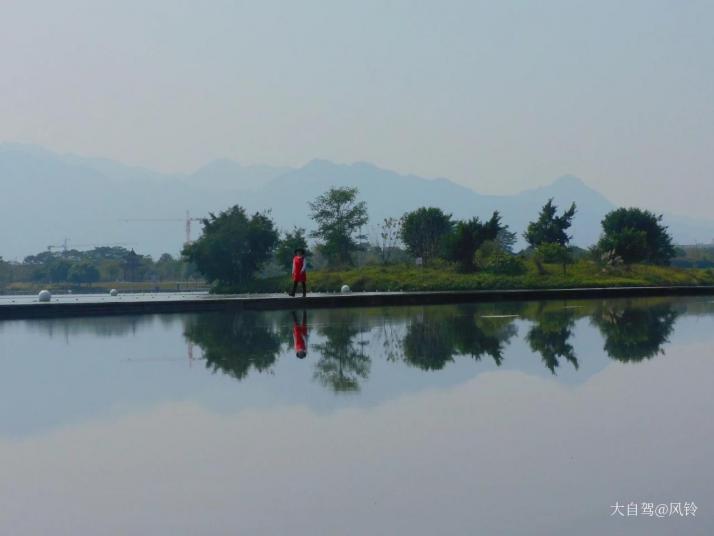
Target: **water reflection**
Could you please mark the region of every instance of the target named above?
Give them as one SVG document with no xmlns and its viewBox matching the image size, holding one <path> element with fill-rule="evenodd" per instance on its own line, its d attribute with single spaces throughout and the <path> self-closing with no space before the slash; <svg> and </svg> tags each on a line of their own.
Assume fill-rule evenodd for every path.
<svg viewBox="0 0 714 536">
<path fill-rule="evenodd" d="M 618 301 L 572 301 L 217 314 L 0 322 L 0 393 L 0 452 L 5 460 L 0 487 L 2 534 L 93 534 L 100 525 L 104 534 L 540 534 L 592 536 L 604 534 L 713 534 L 705 506 L 712 503 L 710 449 L 714 436 L 710 379 L 713 372 L 714 304 L 707 298 Z M 702 507 L 697 518 L 609 518 L 611 504 L 630 500 L 663 502 L 692 500 Z"/>
<path fill-rule="evenodd" d="M 314 378 L 322 384 L 336 392 L 358 391 L 360 387 L 360 381 L 367 378 L 370 371 L 371 359 L 365 352 L 365 343 L 364 339 L 357 340 L 360 335 L 364 333 L 364 328 L 360 320 L 359 311 L 346 309 L 335 312 L 335 318 L 330 322 L 323 325 L 319 330 L 320 334 L 324 337 L 324 342 L 313 346 L 320 357 L 315 365 Z"/>
<path fill-rule="evenodd" d="M 72 337 L 76 337 L 87 334 L 103 337 L 119 337 L 137 334 L 138 330 L 157 323 L 169 326 L 174 324 L 178 319 L 169 315 L 129 315 L 123 316 L 89 317 L 80 319 L 81 321 L 62 319 L 51 319 L 29 320 L 22 321 L 28 330 L 45 334 L 51 337 L 59 336 L 67 340 Z"/>
<path fill-rule="evenodd" d="M 302 322 L 298 323 L 297 313 L 292 312 L 293 320 L 293 347 L 298 358 L 303 359 L 306 357 L 307 353 L 308 330 L 307 319 L 307 311 L 303 311 L 302 316 Z"/>
<path fill-rule="evenodd" d="M 560 365 L 559 359 L 565 359 L 577 369 L 579 365 L 573 345 L 569 342 L 573 334 L 576 315 L 572 309 L 562 309 L 558 311 L 539 314 L 537 320 L 527 333 L 526 338 L 532 351 L 539 354 L 547 368 L 554 374 Z"/>
<path fill-rule="evenodd" d="M 211 313 L 195 316 L 187 321 L 183 334 L 188 340 L 201 348 L 207 367 L 215 371 L 221 371 L 239 380 L 247 376 L 252 367 L 259 372 L 268 370 L 275 362 L 281 350 L 281 338 L 276 326 L 262 323 L 266 320 L 261 315 L 247 314 L 232 314 Z"/>
<path fill-rule="evenodd" d="M 402 344 L 404 362 L 425 370 L 439 370 L 459 356 L 468 356 L 478 361 L 485 355 L 490 356 L 499 367 L 503 359 L 503 350 L 513 336 L 518 333 L 512 316 L 482 316 L 470 310 L 454 306 L 452 307 L 429 309 L 425 308 L 423 312 L 409 321 L 407 331 Z"/>
<path fill-rule="evenodd" d="M 603 348 L 608 356 L 619 361 L 641 361 L 661 353 L 681 312 L 681 304 L 670 300 L 564 302 L 537 302 L 368 309 L 319 310 L 309 312 L 213 314 L 198 315 L 187 320 L 184 333 L 187 340 L 201 348 L 207 367 L 241 380 L 253 369 L 259 372 L 270 370 L 283 350 L 290 350 L 312 368 L 313 380 L 337 393 L 359 391 L 362 383 L 370 377 L 373 351 L 366 349 L 371 344 L 377 344 L 386 360 L 426 371 L 439 371 L 464 358 L 480 361 L 487 356 L 499 367 L 503 364 L 506 349 L 518 334 L 520 325 L 525 329 L 524 341 L 534 356 L 538 356 L 546 368 L 554 375 L 568 362 L 576 372 L 580 366 L 574 342 L 574 334 L 579 320 L 588 319 L 604 339 Z M 308 339 L 313 336 L 318 339 L 308 347 Z"/>
<path fill-rule="evenodd" d="M 637 302 L 605 304 L 597 309 L 591 318 L 605 338 L 604 349 L 609 356 L 622 362 L 635 361 L 640 361 L 654 357 L 662 352 L 662 346 L 669 341 L 669 337 L 673 330 L 675 322 L 679 314 L 670 303 L 641 304 Z"/>
</svg>

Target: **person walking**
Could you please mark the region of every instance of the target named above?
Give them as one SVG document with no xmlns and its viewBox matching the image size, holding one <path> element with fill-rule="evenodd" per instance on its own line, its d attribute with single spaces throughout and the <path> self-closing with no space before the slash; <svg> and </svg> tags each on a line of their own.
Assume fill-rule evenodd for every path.
<svg viewBox="0 0 714 536">
<path fill-rule="evenodd" d="M 297 248 L 294 252 L 294 256 L 292 266 L 292 278 L 293 284 L 292 291 L 288 294 L 293 297 L 295 296 L 298 284 L 301 283 L 302 287 L 302 296 L 306 297 L 306 280 L 307 276 L 306 271 L 307 265 L 305 257 L 305 250 L 301 248 Z"/>
</svg>

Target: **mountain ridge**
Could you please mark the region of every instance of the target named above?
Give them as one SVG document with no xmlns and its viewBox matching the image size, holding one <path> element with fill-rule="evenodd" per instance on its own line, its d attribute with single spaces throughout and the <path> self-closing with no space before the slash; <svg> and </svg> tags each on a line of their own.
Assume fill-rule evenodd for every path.
<svg viewBox="0 0 714 536">
<path fill-rule="evenodd" d="M 188 208 L 193 216 L 203 216 L 238 203 L 251 212 L 270 210 L 279 228 L 311 227 L 307 203 L 332 186 L 356 186 L 367 203 L 370 219 L 368 234 L 375 235 L 377 224 L 385 217 L 399 217 L 406 211 L 426 205 L 438 206 L 456 218 L 488 217 L 492 211 L 499 210 L 505 223 L 520 236 L 530 220 L 534 219 L 543 203 L 552 197 L 562 210 L 575 201 L 578 210 L 572 230 L 575 243 L 584 247 L 594 243 L 599 234 L 601 218 L 616 206 L 577 176 L 566 174 L 545 185 L 509 195 L 484 194 L 446 178 L 427 178 L 392 171 L 368 162 L 341 164 L 317 158 L 298 168 L 275 166 L 247 166 L 228 159 L 216 159 L 190 173 L 163 173 L 110 160 L 55 153 L 34 145 L 0 144 L 0 180 L 4 194 L 0 199 L 0 255 L 7 259 L 20 259 L 69 238 L 71 244 L 130 243 L 136 250 L 156 256 L 164 252 L 178 254 L 184 239 L 183 217 Z M 709 242 L 714 235 L 714 222 L 666 214 L 665 219 L 678 243 Z M 130 221 L 146 218 L 175 221 L 153 222 Z"/>
</svg>

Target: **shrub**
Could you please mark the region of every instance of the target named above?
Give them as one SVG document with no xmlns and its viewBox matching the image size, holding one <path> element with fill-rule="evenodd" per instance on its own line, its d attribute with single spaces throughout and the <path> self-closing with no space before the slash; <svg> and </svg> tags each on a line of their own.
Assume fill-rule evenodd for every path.
<svg viewBox="0 0 714 536">
<path fill-rule="evenodd" d="M 513 275 L 523 275 L 527 270 L 526 264 L 522 258 L 517 256 L 500 252 L 493 255 L 486 261 L 484 269 L 489 272 L 496 274 Z"/>
</svg>

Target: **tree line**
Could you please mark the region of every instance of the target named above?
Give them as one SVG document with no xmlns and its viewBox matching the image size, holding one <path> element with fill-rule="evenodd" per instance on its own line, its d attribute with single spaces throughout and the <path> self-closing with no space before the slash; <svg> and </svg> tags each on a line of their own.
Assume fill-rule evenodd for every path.
<svg viewBox="0 0 714 536">
<path fill-rule="evenodd" d="M 121 247 L 97 247 L 88 251 L 80 251 L 72 248 L 62 252 L 45 251 L 25 257 L 21 263 L 4 262 L 0 257 L 0 286 L 16 281 L 44 283 L 65 283 L 75 285 L 89 284 L 103 281 L 107 282 L 124 281 L 132 282 L 149 281 L 177 281 L 201 277 L 196 268 L 184 259 L 175 257 L 167 253 L 162 254 L 156 261 L 151 256 L 138 254 L 134 251 Z"/>
<path fill-rule="evenodd" d="M 308 204 L 315 227 L 309 234 L 301 227 L 280 234 L 268 211 L 250 215 L 238 205 L 203 219 L 203 236 L 183 249 L 183 257 L 196 266 L 207 280 L 220 286 L 248 289 L 256 276 L 272 264 L 273 270 L 284 271 L 297 247 L 305 249 L 322 268 L 339 269 L 354 266 L 359 256 L 385 263 L 407 258 L 423 265 L 448 263 L 465 274 L 481 270 L 501 274 L 515 275 L 525 272 L 526 260 L 531 260 L 542 274 L 544 262 L 561 265 L 564 273 L 577 256 L 587 256 L 608 265 L 627 265 L 635 263 L 667 265 L 676 254 L 672 239 L 660 216 L 640 208 L 619 208 L 608 213 L 602 221 L 602 233 L 599 241 L 586 251 L 571 245 L 572 237 L 568 232 L 578 211 L 575 202 L 561 213 L 551 198 L 529 224 L 522 235 L 528 247 L 516 253 L 517 234 L 504 224 L 498 211 L 485 218 L 458 219 L 436 207 L 422 207 L 395 218 L 384 218 L 370 244 L 364 230 L 369 220 L 366 203 L 359 199 L 357 188 L 344 187 L 330 189 Z M 313 249 L 308 247 L 308 237 L 315 240 Z"/>
</svg>

